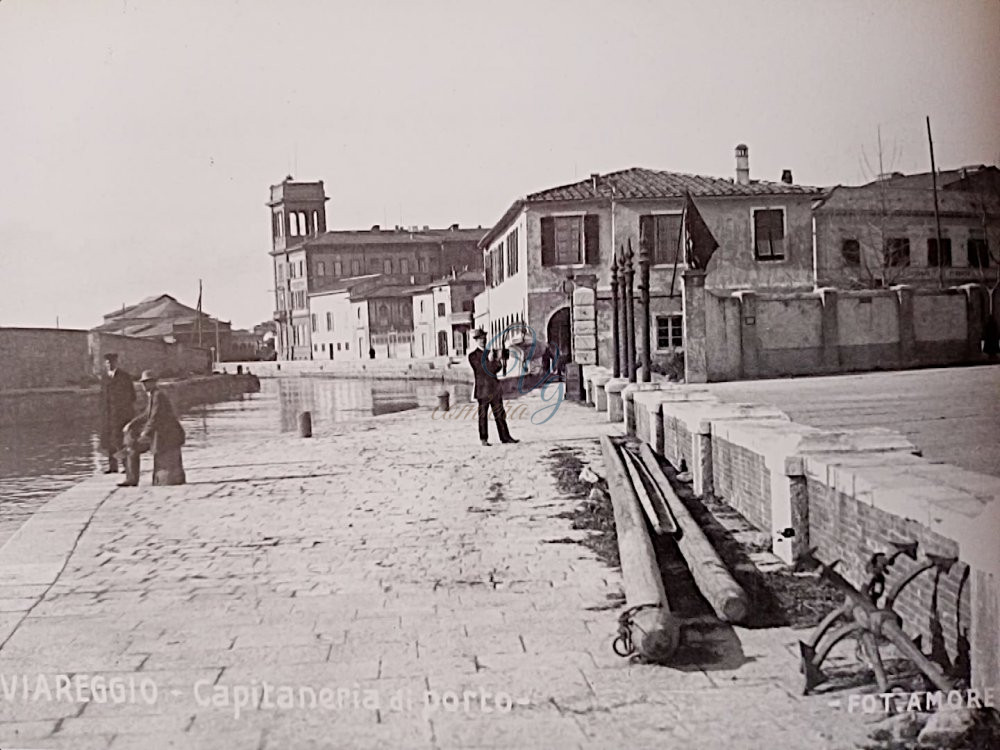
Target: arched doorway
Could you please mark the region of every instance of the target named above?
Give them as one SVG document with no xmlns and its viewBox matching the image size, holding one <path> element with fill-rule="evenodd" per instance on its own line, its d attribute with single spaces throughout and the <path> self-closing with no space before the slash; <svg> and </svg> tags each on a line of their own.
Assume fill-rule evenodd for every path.
<svg viewBox="0 0 1000 750">
<path fill-rule="evenodd" d="M 549 319 L 546 330 L 546 336 L 548 343 L 557 345 L 560 360 L 566 362 L 572 360 L 570 310 L 568 306 L 558 309 Z"/>
</svg>

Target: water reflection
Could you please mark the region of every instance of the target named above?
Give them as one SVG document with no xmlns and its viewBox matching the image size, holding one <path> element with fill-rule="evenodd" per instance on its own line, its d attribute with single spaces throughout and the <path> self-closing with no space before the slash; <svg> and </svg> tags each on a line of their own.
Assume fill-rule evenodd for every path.
<svg viewBox="0 0 1000 750">
<path fill-rule="evenodd" d="M 265 438 L 278 432 L 297 431 L 299 413 L 307 410 L 312 413 L 314 431 L 319 434 L 332 423 L 393 413 L 409 409 L 435 406 L 441 391 L 448 390 L 453 404 L 467 402 L 471 397 L 471 385 L 434 382 L 337 380 L 321 378 L 264 379 L 260 393 L 246 395 L 241 399 L 208 404 L 190 409 L 180 418 L 187 434 L 186 451 L 195 451 L 218 439 L 235 440 Z M 99 439 L 92 419 L 0 427 L 0 545 L 45 500 L 106 467 L 106 459 L 100 452 Z"/>
</svg>

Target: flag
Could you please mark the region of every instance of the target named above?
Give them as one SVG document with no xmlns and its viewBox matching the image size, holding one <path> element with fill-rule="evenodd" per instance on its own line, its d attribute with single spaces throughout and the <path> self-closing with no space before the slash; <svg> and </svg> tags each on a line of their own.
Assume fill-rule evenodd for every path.
<svg viewBox="0 0 1000 750">
<path fill-rule="evenodd" d="M 689 192 L 687 192 L 684 213 L 684 227 L 687 240 L 686 245 L 686 263 L 690 268 L 705 270 L 713 254 L 718 247 L 718 243 L 712 234 L 697 208 Z"/>
</svg>

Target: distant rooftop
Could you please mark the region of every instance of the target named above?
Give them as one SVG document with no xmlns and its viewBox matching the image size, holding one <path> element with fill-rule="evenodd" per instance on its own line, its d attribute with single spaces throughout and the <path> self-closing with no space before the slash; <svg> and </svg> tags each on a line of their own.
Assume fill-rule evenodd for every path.
<svg viewBox="0 0 1000 750">
<path fill-rule="evenodd" d="M 483 228 L 460 228 L 457 224 L 449 228 L 438 229 L 417 226 L 385 228 L 375 226 L 368 230 L 331 230 L 319 235 L 306 239 L 302 244 L 308 247 L 333 246 L 381 245 L 427 243 L 468 242 L 478 242 L 487 231 Z"/>
</svg>

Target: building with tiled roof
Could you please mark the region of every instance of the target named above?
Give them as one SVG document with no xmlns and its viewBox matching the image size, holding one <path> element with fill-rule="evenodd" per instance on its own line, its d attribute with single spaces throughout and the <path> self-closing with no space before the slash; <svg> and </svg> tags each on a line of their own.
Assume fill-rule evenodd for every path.
<svg viewBox="0 0 1000 750">
<path fill-rule="evenodd" d="M 684 348 L 681 283 L 686 268 L 682 224 L 684 204 L 689 194 L 719 245 L 707 268 L 706 287 L 717 289 L 802 289 L 813 287 L 812 262 L 811 203 L 824 194 L 820 188 L 795 184 L 789 169 L 773 181 L 750 178 L 748 148 L 737 146 L 736 170 L 732 179 L 634 167 L 534 192 L 516 200 L 480 242 L 487 278 L 485 291 L 476 301 L 476 323 L 495 336 L 511 330 L 510 340 L 526 337 L 557 344 L 562 355 L 608 365 L 611 355 L 611 263 L 613 254 L 631 249 L 636 272 L 641 237 L 648 237 L 651 255 L 650 280 L 654 359 L 666 360 Z M 597 297 L 594 320 L 571 321 L 571 293 L 577 287 L 591 288 Z"/>
<path fill-rule="evenodd" d="M 981 166 L 938 172 L 936 203 L 931 172 L 909 175 L 893 173 L 859 187 L 836 186 L 814 205 L 816 284 L 846 288 L 879 288 L 903 283 L 920 287 L 948 287 L 972 282 L 997 281 L 1000 241 L 1000 169 Z M 938 241 L 938 223 L 940 223 L 940 249 Z"/>
<path fill-rule="evenodd" d="M 161 294 L 144 299 L 134 305 L 123 305 L 121 309 L 103 315 L 103 322 L 92 330 L 97 332 L 108 333 L 209 348 L 218 348 L 218 356 L 224 361 L 231 357 L 231 322 L 223 321 L 180 302 L 170 294 Z"/>
<path fill-rule="evenodd" d="M 322 182 L 295 182 L 290 177 L 271 188 L 270 208 L 272 228 L 271 256 L 274 276 L 274 317 L 278 324 L 279 357 L 283 359 L 312 358 L 317 352 L 311 340 L 309 300 L 312 293 L 336 289 L 340 280 L 371 274 L 393 277 L 400 284 L 428 283 L 444 274 L 482 267 L 478 243 L 487 230 L 462 228 L 455 224 L 447 228 L 420 226 L 385 228 L 377 225 L 368 230 L 327 230 L 325 207 L 327 199 Z"/>
</svg>

